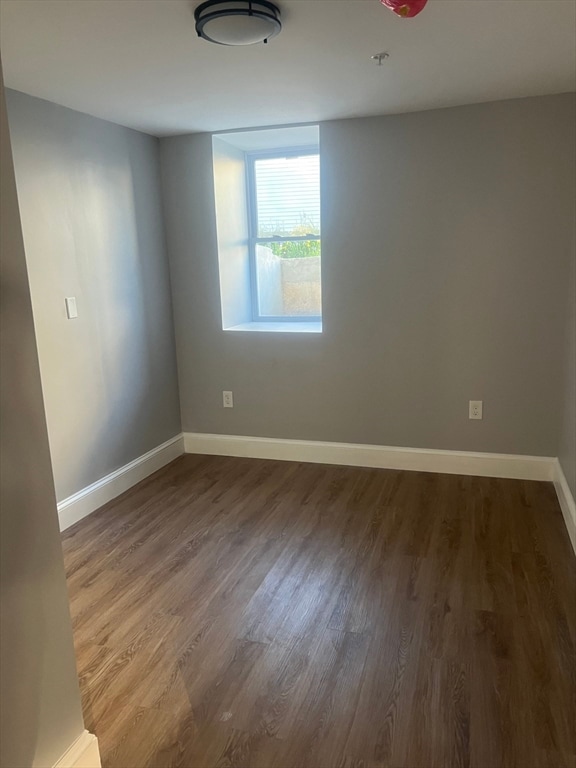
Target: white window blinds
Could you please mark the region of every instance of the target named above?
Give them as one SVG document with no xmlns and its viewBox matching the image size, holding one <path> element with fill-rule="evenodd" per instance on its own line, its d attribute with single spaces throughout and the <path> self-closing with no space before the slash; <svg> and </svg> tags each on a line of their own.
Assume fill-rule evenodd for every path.
<svg viewBox="0 0 576 768">
<path fill-rule="evenodd" d="M 320 236 L 320 166 L 318 154 L 307 154 L 299 156 L 259 158 L 254 161 L 255 191 L 256 197 L 255 226 L 257 238 Z"/>
</svg>

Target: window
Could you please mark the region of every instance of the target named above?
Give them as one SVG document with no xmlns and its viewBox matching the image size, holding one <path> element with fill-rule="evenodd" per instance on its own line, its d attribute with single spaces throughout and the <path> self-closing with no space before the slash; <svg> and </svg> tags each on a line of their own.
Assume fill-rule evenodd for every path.
<svg viewBox="0 0 576 768">
<path fill-rule="evenodd" d="M 319 125 L 308 125 L 213 134 L 212 141 L 216 234 L 222 325 L 224 331 L 246 332 L 322 334 L 323 330 L 321 288 L 320 141 Z"/>
<path fill-rule="evenodd" d="M 246 162 L 248 177 L 249 249 L 252 290 L 252 306 L 253 322 L 320 321 L 322 312 L 321 303 L 321 232 L 320 209 L 320 161 L 318 148 L 310 149 L 278 150 L 262 153 L 246 153 Z"/>
</svg>

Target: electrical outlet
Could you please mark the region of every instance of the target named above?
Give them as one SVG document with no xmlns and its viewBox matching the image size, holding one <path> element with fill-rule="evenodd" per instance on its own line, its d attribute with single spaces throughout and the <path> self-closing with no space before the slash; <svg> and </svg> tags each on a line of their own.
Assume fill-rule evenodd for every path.
<svg viewBox="0 0 576 768">
<path fill-rule="evenodd" d="M 483 416 L 483 401 L 472 401 L 472 399 L 469 403 L 469 419 L 474 420 L 482 420 Z"/>
<path fill-rule="evenodd" d="M 232 408 L 234 407 L 233 402 L 233 395 L 232 391 L 223 391 L 223 407 L 226 408 Z"/>
</svg>

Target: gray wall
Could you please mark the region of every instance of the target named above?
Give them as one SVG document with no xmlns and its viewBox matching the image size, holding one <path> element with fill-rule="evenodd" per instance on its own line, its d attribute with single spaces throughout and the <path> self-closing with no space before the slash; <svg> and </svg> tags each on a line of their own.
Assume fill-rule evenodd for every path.
<svg viewBox="0 0 576 768">
<path fill-rule="evenodd" d="M 1 673 L 0 678 L 0 764 L 5 768 L 51 767 L 84 730 L 77 681 L 64 571 L 32 313 L 2 85 L 0 89 L 0 176 L 1 182 L 0 205 L 1 336 L 0 402 L 1 434 L 0 546 L 1 585 L 0 640 Z"/>
<path fill-rule="evenodd" d="M 221 329 L 211 139 L 207 134 L 161 139 L 164 203 L 171 268 L 184 430 L 191 431 L 557 456 L 561 404 L 559 395 L 565 318 L 563 302 L 573 209 L 574 95 L 561 95 L 386 117 L 336 121 L 321 125 L 324 334 L 227 333 Z M 468 421 L 469 399 L 484 400 L 484 421 Z M 235 409 L 222 409 L 221 391 L 233 389 Z"/>
<path fill-rule="evenodd" d="M 573 215 L 573 246 L 567 271 L 569 276 L 566 285 L 566 320 L 563 352 L 564 366 L 563 376 L 561 380 L 562 387 L 560 437 L 558 456 L 573 497 L 576 498 L 576 219 L 576 206 Z M 573 178 L 576 185 L 576 165 Z"/>
<path fill-rule="evenodd" d="M 159 191 L 158 139 L 16 92 L 8 91 L 7 101 L 39 353 L 49 435 L 58 501 L 63 499 L 181 432 L 170 291 Z M 66 320 L 64 297 L 77 296 L 79 318 Z"/>
</svg>

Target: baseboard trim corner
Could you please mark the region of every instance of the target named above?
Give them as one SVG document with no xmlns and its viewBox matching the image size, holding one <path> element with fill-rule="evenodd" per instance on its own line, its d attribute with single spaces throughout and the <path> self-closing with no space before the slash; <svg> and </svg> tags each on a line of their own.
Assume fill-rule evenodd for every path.
<svg viewBox="0 0 576 768">
<path fill-rule="evenodd" d="M 555 467 L 555 471 L 554 484 L 560 507 L 573 549 L 576 555 L 576 503 L 564 474 L 560 461 L 556 458 Z"/>
<path fill-rule="evenodd" d="M 97 738 L 92 734 L 85 730 L 71 746 L 54 766 L 54 768 L 101 768 L 101 763 Z"/>
<path fill-rule="evenodd" d="M 184 436 L 180 434 L 162 444 L 69 497 L 58 503 L 58 514 L 61 532 L 65 530 L 103 505 L 116 497 L 184 453 Z"/>
<path fill-rule="evenodd" d="M 356 444 L 336 443 L 197 433 L 184 433 L 184 449 L 188 453 L 256 458 L 404 470 L 547 481 L 553 481 L 555 477 L 556 458 L 551 457 L 539 457 L 518 455 L 425 449 Z"/>
</svg>

